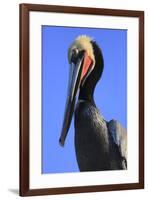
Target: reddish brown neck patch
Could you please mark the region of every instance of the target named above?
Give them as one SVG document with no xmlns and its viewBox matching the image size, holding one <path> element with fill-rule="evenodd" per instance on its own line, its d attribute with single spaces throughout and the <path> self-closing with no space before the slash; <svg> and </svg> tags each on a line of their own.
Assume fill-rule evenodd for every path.
<svg viewBox="0 0 148 200">
<path fill-rule="evenodd" d="M 85 53 L 83 64 L 82 72 L 81 76 L 81 80 L 85 77 L 87 73 L 92 66 L 93 60 Z"/>
</svg>

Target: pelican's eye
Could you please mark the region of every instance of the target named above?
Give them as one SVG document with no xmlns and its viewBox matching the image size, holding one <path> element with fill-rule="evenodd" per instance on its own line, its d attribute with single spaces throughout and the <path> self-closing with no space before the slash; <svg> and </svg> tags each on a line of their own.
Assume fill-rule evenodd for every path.
<svg viewBox="0 0 148 200">
<path fill-rule="evenodd" d="M 79 50 L 77 48 L 73 48 L 75 49 L 72 49 L 71 54 L 71 63 L 76 63 L 77 58 L 78 56 Z"/>
<path fill-rule="evenodd" d="M 79 50 L 77 48 L 73 48 L 75 49 L 72 49 L 72 55 L 75 56 L 79 53 Z"/>
<path fill-rule="evenodd" d="M 79 57 L 80 59 L 84 53 L 84 50 L 80 50 L 76 48 L 74 48 L 73 50 L 72 48 L 71 59 L 71 63 L 77 64 L 76 63 Z"/>
</svg>

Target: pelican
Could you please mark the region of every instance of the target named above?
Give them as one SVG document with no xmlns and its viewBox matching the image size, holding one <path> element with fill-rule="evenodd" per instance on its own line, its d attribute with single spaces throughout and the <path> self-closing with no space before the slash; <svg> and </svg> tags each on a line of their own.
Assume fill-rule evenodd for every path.
<svg viewBox="0 0 148 200">
<path fill-rule="evenodd" d="M 96 105 L 93 97 L 96 84 L 101 78 L 104 66 L 103 56 L 100 48 L 94 40 L 87 36 L 83 35 L 78 36 L 70 46 L 68 52 L 68 58 L 70 66 L 70 70 L 68 90 L 66 105 L 63 124 L 59 142 L 61 146 L 64 146 L 65 140 L 69 129 L 73 114 L 75 112 L 74 122 L 75 128 L 75 147 L 76 157 L 80 172 L 87 171 L 93 171 L 116 170 L 120 170 L 127 169 L 127 135 L 126 131 L 118 121 L 112 120 L 108 122 L 104 119 Z"/>
</svg>

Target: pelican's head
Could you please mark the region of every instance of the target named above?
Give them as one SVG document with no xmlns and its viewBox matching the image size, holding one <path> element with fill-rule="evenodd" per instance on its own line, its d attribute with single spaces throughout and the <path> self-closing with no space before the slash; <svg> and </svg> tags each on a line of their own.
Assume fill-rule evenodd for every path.
<svg viewBox="0 0 148 200">
<path fill-rule="evenodd" d="M 96 44 L 90 37 L 84 35 L 77 37 L 74 41 L 70 46 L 68 52 L 68 58 L 70 66 L 69 84 L 68 88 L 68 92 L 66 104 L 64 119 L 63 126 L 60 139 L 60 143 L 63 147 L 71 121 L 74 110 L 74 108 L 76 96 L 79 90 L 79 88 L 82 88 L 85 84 L 86 81 L 90 75 L 94 70 L 95 69 L 97 60 L 96 57 L 99 57 L 100 53 L 100 49 L 99 48 Z"/>
<path fill-rule="evenodd" d="M 77 65 L 77 63 L 81 62 L 81 65 L 79 64 L 79 68 L 81 66 L 82 70 L 81 73 L 80 82 L 80 86 L 81 84 L 83 85 L 88 75 L 90 74 L 93 69 L 95 65 L 95 59 L 93 46 L 91 42 L 92 40 L 93 39 L 87 36 L 83 35 L 82 36 L 78 36 L 75 40 L 70 46 L 68 52 L 68 57 L 69 63 L 72 67 Z"/>
</svg>

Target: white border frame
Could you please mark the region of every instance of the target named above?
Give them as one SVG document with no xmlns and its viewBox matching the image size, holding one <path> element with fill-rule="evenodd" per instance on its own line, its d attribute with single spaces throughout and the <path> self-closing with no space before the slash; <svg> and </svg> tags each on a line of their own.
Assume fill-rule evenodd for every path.
<svg viewBox="0 0 148 200">
<path fill-rule="evenodd" d="M 29 168 L 30 172 L 30 189 L 62 187 L 94 185 L 123 184 L 122 183 L 139 183 L 139 144 L 139 136 L 138 132 L 139 128 L 138 109 L 138 98 L 139 90 L 138 92 L 139 79 L 138 81 L 139 67 L 139 21 L 138 17 L 126 17 L 89 15 L 53 13 L 38 12 L 34 11 L 30 13 L 30 25 L 29 29 L 30 45 L 30 75 L 29 79 L 30 83 L 30 91 L 29 95 L 30 99 L 30 136 L 30 164 Z M 80 27 L 106 28 L 119 29 L 127 29 L 127 48 L 128 52 L 127 61 L 127 109 L 127 120 L 128 124 L 127 128 L 128 136 L 128 170 L 118 171 L 90 172 L 76 173 L 46 174 L 41 174 L 41 25 L 52 25 Z"/>
</svg>

